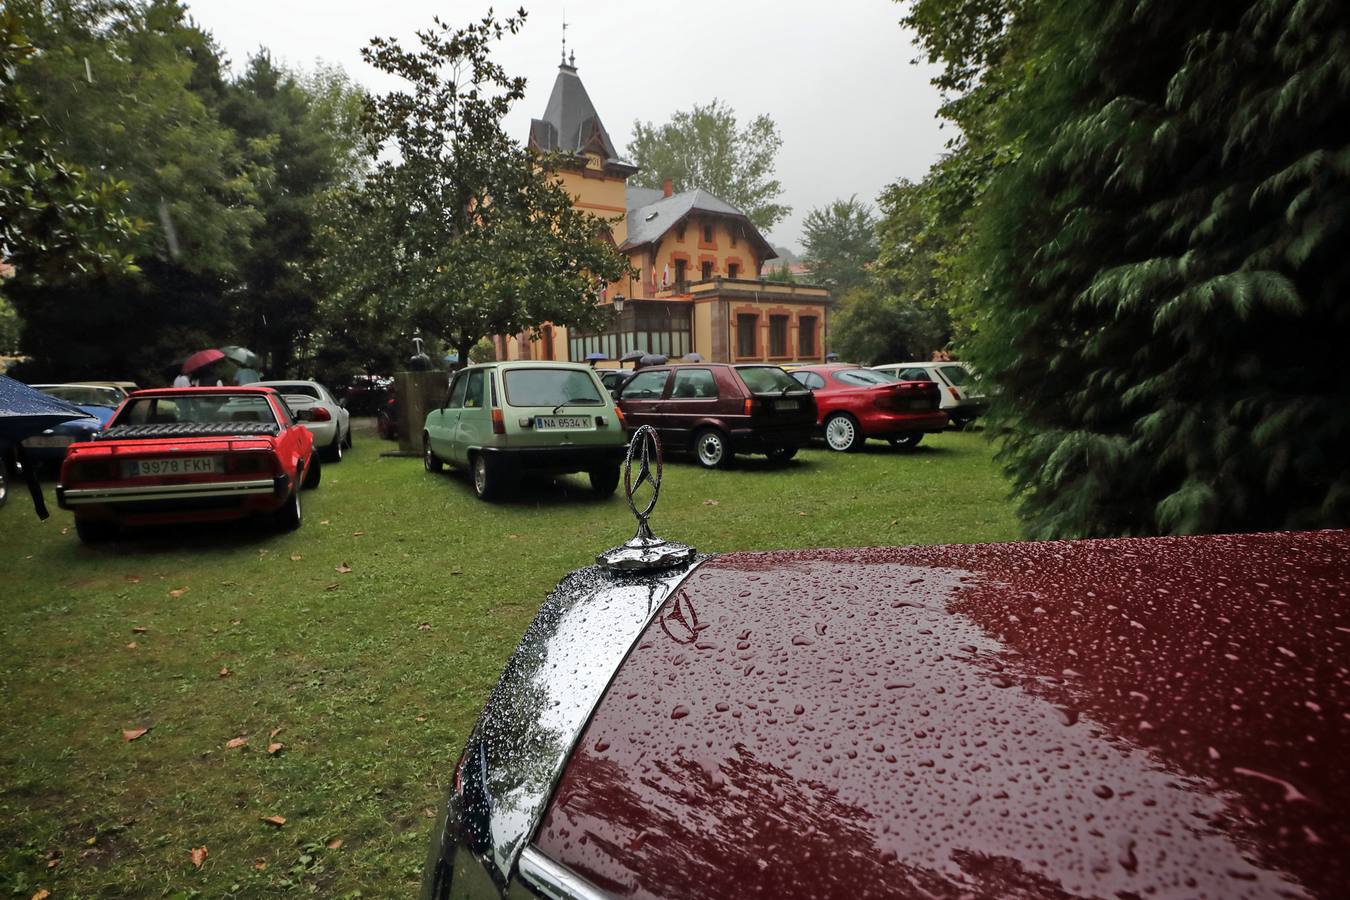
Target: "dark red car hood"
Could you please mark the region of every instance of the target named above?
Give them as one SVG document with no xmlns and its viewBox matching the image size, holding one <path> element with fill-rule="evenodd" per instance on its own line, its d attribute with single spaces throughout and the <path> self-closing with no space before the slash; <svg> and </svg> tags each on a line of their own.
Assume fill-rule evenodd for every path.
<svg viewBox="0 0 1350 900">
<path fill-rule="evenodd" d="M 1350 881 L 1350 753 L 1350 532 L 727 555 L 695 571 L 647 629 L 604 695 L 565 772 L 534 842 L 546 853 L 615 895 L 638 897 L 834 896 L 1344 896 Z"/>
</svg>

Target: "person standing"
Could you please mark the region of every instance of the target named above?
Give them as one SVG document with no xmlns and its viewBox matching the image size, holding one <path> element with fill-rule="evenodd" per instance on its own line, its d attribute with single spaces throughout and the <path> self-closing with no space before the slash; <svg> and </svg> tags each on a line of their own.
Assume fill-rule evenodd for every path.
<svg viewBox="0 0 1350 900">
<path fill-rule="evenodd" d="M 191 387 L 191 381 L 185 373 L 180 372 L 174 379 L 172 387 L 176 388 Z"/>
</svg>

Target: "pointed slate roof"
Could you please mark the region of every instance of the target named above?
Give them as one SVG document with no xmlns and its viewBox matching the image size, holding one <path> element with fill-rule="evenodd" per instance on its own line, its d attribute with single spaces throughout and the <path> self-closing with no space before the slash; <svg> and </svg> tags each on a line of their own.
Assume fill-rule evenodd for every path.
<svg viewBox="0 0 1350 900">
<path fill-rule="evenodd" d="M 701 189 L 694 189 L 664 198 L 663 192 L 642 188 L 630 187 L 627 194 L 630 207 L 627 212 L 627 238 L 619 250 L 627 250 L 657 241 L 667 232 L 692 213 L 700 213 L 733 218 L 742 221 L 745 235 L 759 247 L 761 261 L 776 258 L 778 254 L 743 212 L 730 204 Z M 650 196 L 654 193 L 660 197 L 653 201 Z M 633 201 L 643 204 L 634 208 Z"/>
<path fill-rule="evenodd" d="M 620 158 L 591 101 L 574 65 L 562 63 L 559 69 L 543 118 L 531 120 L 530 145 L 545 152 L 556 151 L 571 154 L 579 154 L 589 151 L 599 153 L 607 163 L 632 168 L 631 164 Z"/>
</svg>

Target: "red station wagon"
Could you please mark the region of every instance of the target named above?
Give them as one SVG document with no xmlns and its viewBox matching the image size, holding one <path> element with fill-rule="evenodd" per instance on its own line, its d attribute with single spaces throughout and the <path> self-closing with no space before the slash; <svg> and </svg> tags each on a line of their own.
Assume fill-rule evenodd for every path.
<svg viewBox="0 0 1350 900">
<path fill-rule="evenodd" d="M 121 525 L 144 525 L 194 521 L 222 521 L 254 515 L 272 515 L 280 527 L 291 530 L 301 524 L 300 488 L 318 486 L 321 468 L 310 431 L 295 419 L 281 397 L 270 388 L 182 388 L 139 391 L 131 394 L 92 442 L 71 445 L 62 467 L 61 481 L 56 490 L 58 505 L 73 512 L 80 539 L 92 541 L 113 537 Z"/>
<path fill-rule="evenodd" d="M 775 461 L 788 461 L 811 439 L 816 418 L 815 398 L 779 367 L 763 365 L 739 365 L 701 363 L 646 368 L 634 373 L 618 392 L 618 402 L 630 431 L 647 424 L 656 429 L 666 447 L 690 450 L 702 466 L 714 468 L 730 465 L 735 454 L 760 453 Z"/>
<path fill-rule="evenodd" d="M 924 434 L 941 432 L 949 425 L 949 417 L 939 409 L 941 400 L 937 385 L 931 381 L 898 381 L 888 374 L 847 364 L 834 364 L 797 368 L 791 376 L 814 392 L 818 411 L 818 419 L 828 446 L 837 451 L 861 451 L 867 438 L 887 439 L 892 446 L 909 449 L 918 445 Z"/>
<path fill-rule="evenodd" d="M 529 626 L 469 738 L 431 843 L 424 898 L 809 898 L 1343 897 L 1350 882 L 1350 601 L 1350 531 L 676 556 L 680 564 L 647 572 L 615 568 L 618 561 L 663 545 L 639 537 L 561 582 Z"/>
</svg>

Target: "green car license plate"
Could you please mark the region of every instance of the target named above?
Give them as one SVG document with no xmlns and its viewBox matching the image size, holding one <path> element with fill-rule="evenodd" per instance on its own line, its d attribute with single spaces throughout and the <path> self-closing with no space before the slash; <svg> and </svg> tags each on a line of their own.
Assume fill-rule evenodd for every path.
<svg viewBox="0 0 1350 900">
<path fill-rule="evenodd" d="M 223 457 L 212 456 L 165 458 L 133 460 L 124 463 L 126 477 L 148 477 L 216 473 L 224 470 Z"/>
<path fill-rule="evenodd" d="M 537 416 L 535 420 L 535 429 L 541 431 L 569 431 L 594 430 L 595 426 L 594 416 Z"/>
</svg>

